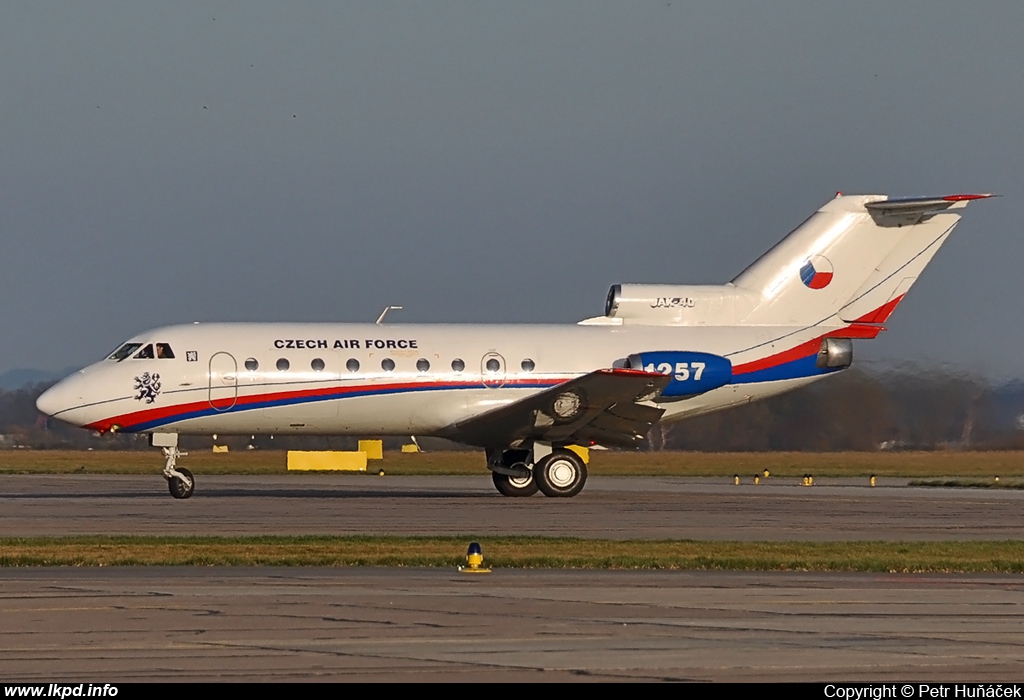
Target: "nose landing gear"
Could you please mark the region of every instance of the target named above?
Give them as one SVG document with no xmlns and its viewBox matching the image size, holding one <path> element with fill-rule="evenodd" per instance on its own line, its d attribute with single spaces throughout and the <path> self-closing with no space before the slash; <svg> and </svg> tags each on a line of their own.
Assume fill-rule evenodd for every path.
<svg viewBox="0 0 1024 700">
<path fill-rule="evenodd" d="M 151 433 L 150 438 L 150 446 L 162 448 L 165 459 L 165 466 L 163 470 L 163 476 L 167 480 L 170 494 L 177 499 L 187 499 L 193 494 L 195 486 L 195 480 L 192 474 L 188 469 L 176 467 L 177 458 L 188 454 L 178 449 L 178 433 Z"/>
<path fill-rule="evenodd" d="M 170 494 L 177 499 L 187 499 L 193 494 L 195 486 L 195 480 L 189 469 L 176 467 L 175 463 L 179 456 L 187 456 L 187 452 L 182 452 L 175 447 L 164 447 L 163 450 L 166 460 L 163 476 L 167 479 Z"/>
<path fill-rule="evenodd" d="M 176 475 L 168 478 L 168 485 L 170 494 L 177 499 L 188 499 L 192 494 L 195 487 L 195 481 L 193 475 L 188 469 L 178 467 L 177 471 L 180 476 Z"/>
</svg>

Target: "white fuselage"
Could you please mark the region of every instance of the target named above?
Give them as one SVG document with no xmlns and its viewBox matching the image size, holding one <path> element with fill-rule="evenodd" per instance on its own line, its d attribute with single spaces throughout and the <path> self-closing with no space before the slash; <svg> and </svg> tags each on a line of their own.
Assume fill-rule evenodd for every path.
<svg viewBox="0 0 1024 700">
<path fill-rule="evenodd" d="M 697 414 L 780 393 L 826 375 L 806 362 L 816 353 L 820 337 L 833 328 L 593 326 L 216 323 L 165 327 L 141 333 L 128 342 L 141 346 L 164 344 L 175 357 L 107 359 L 89 366 L 55 386 L 40 398 L 40 409 L 67 422 L 101 431 L 174 432 L 183 434 L 248 433 L 435 435 L 457 422 L 598 369 L 619 366 L 633 353 L 672 350 L 699 351 L 724 356 L 734 364 L 734 383 L 685 400 L 666 403 L 668 420 Z"/>
</svg>

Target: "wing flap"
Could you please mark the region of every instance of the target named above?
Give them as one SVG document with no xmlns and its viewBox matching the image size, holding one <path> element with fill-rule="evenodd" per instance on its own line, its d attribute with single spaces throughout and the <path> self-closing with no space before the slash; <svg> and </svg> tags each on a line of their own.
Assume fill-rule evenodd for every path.
<svg viewBox="0 0 1024 700">
<path fill-rule="evenodd" d="M 578 439 L 573 441 L 577 443 L 594 444 L 599 444 L 603 446 L 622 447 L 634 447 L 640 444 L 646 438 L 646 433 L 642 434 L 627 434 L 605 430 L 603 430 L 595 426 L 587 426 L 583 433 Z"/>
<path fill-rule="evenodd" d="M 659 420 L 664 411 L 662 409 L 649 405 L 634 403 L 618 403 L 609 408 L 607 412 L 610 416 L 614 416 L 626 420 L 637 422 L 646 422 L 652 425 Z"/>
</svg>

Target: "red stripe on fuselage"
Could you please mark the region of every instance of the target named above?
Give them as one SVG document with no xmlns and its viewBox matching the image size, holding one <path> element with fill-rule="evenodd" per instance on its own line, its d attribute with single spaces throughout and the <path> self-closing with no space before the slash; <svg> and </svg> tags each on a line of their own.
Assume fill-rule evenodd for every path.
<svg viewBox="0 0 1024 700">
<path fill-rule="evenodd" d="M 763 358 L 739 365 L 733 366 L 733 375 L 744 374 L 770 368 L 817 354 L 820 349 L 822 340 L 829 337 L 840 338 L 849 338 L 872 339 L 885 329 L 881 326 L 854 324 L 846 328 L 837 329 L 800 344 L 788 350 Z"/>
<path fill-rule="evenodd" d="M 296 390 L 245 396 L 238 396 L 233 405 L 230 399 L 217 399 L 213 402 L 206 400 L 171 405 L 127 413 L 97 421 L 84 427 L 104 433 L 113 429 L 128 429 L 138 425 L 203 411 L 215 407 L 226 413 L 228 408 L 235 410 L 270 402 L 283 402 L 305 400 L 345 398 L 349 394 L 370 391 L 384 393 L 393 393 L 404 389 L 413 391 L 434 388 L 464 389 L 469 388 L 486 388 L 484 384 L 477 382 L 408 382 L 400 383 L 321 387 L 314 389 Z M 567 379 L 558 380 L 544 379 L 507 380 L 502 386 L 509 387 L 525 387 L 536 386 L 543 388 Z"/>
</svg>

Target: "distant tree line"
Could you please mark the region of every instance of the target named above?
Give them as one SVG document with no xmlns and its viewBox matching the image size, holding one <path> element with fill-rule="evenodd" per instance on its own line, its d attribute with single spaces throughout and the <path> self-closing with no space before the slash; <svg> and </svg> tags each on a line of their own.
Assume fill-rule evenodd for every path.
<svg viewBox="0 0 1024 700">
<path fill-rule="evenodd" d="M 655 427 L 648 439 L 653 449 L 712 451 L 842 451 L 964 449 L 1024 449 L 1024 433 L 1018 419 L 1024 412 L 1024 383 L 1012 382 L 996 386 L 980 378 L 962 377 L 952 372 L 916 369 L 874 374 L 853 368 L 834 377 L 771 399 Z"/>
<path fill-rule="evenodd" d="M 995 385 L 981 378 L 959 376 L 952 371 L 911 369 L 878 374 L 852 369 L 832 378 L 775 398 L 655 427 L 649 435 L 645 449 L 658 450 L 733 451 L 870 451 L 882 449 L 1024 449 L 1024 382 L 1017 381 Z M 34 401 L 48 385 L 38 384 L 15 390 L 0 390 L 0 449 L 142 449 L 148 447 L 145 436 L 122 434 L 100 436 L 40 415 Z M 355 437 L 249 436 L 220 437 L 216 442 L 240 449 L 355 449 Z M 214 441 L 209 437 L 182 438 L 185 447 L 208 448 Z M 439 441 L 420 441 L 435 449 L 455 446 Z M 395 449 L 408 439 L 389 439 L 388 446 Z"/>
</svg>

